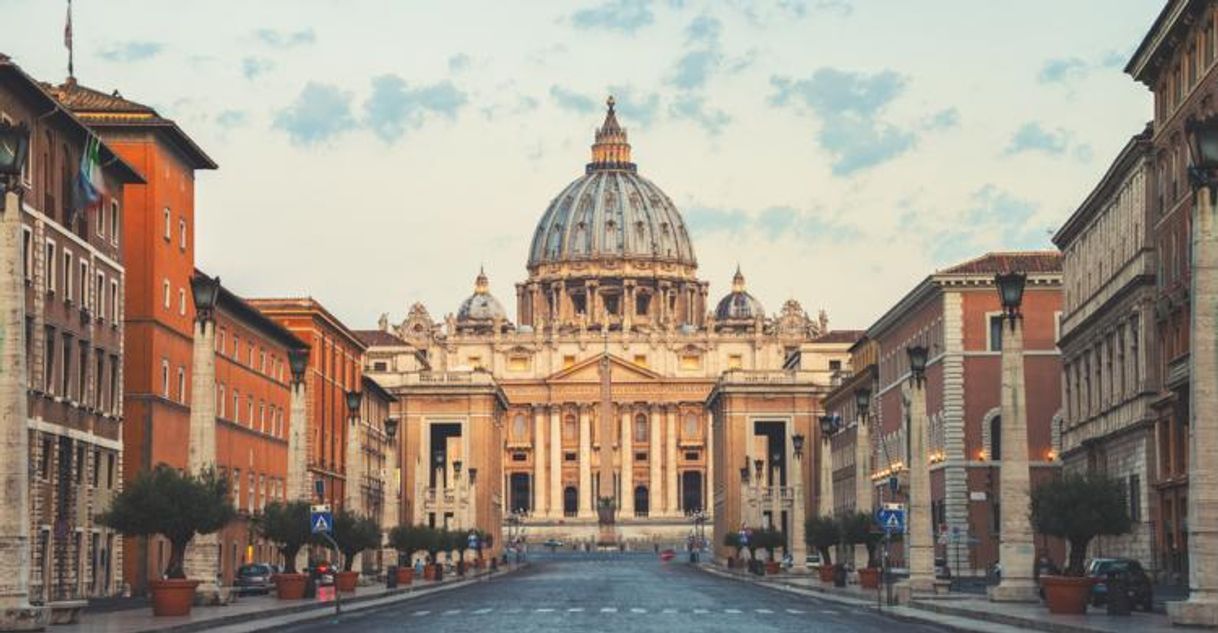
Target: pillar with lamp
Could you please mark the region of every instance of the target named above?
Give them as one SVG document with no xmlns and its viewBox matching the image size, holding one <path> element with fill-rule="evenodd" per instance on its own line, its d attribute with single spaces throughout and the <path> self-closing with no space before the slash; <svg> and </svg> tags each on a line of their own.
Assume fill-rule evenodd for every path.
<svg viewBox="0 0 1218 633">
<path fill-rule="evenodd" d="M 24 123 L 15 124 L 0 121 L 0 331 L 11 335 L 0 336 L 0 439 L 7 455 L 29 455 L 29 444 L 23 332 L 25 315 L 24 284 L 21 261 L 21 208 L 23 192 L 21 174 L 28 153 L 29 129 Z M 0 459 L 0 502 L 7 510 L 0 522 L 0 560 L 11 561 L 11 570 L 0 579 L 0 630 L 42 630 L 48 623 L 50 610 L 44 606 L 32 606 L 29 601 L 30 563 L 32 559 L 29 513 L 29 465 L 26 459 Z"/>
<path fill-rule="evenodd" d="M 351 512 L 362 513 L 366 512 L 362 502 L 359 484 L 360 476 L 363 471 L 361 436 L 364 432 L 361 413 L 363 392 L 353 389 L 344 393 L 344 400 L 348 418 L 347 430 L 345 434 L 345 474 L 344 505 L 345 509 Z"/>
<path fill-rule="evenodd" d="M 872 497 L 870 446 L 868 419 L 870 409 L 871 389 L 862 386 L 854 392 L 857 421 L 855 431 L 855 512 L 871 514 L 872 510 Z M 859 571 L 870 566 L 867 548 L 854 546 L 854 568 Z"/>
<path fill-rule="evenodd" d="M 221 288 L 220 279 L 197 272 L 190 279 L 196 314 L 193 337 L 188 460 L 188 471 L 195 475 L 216 466 L 216 422 L 217 418 L 215 349 L 215 311 Z M 219 582 L 219 533 L 195 536 L 186 550 L 185 564 L 188 577 L 201 581 L 196 590 L 196 602 L 202 604 L 215 604 L 227 601 L 227 592 L 222 591 Z"/>
<path fill-rule="evenodd" d="M 832 516 L 834 508 L 832 482 L 831 449 L 832 435 L 836 432 L 838 427 L 836 418 L 830 414 L 819 416 L 821 447 L 821 452 L 818 471 L 819 483 L 818 515 L 824 517 Z"/>
<path fill-rule="evenodd" d="M 313 494 L 308 475 L 307 383 L 306 378 L 310 355 L 310 348 L 296 347 L 288 350 L 288 360 L 291 377 L 291 391 L 288 437 L 287 491 L 289 500 L 310 500 Z"/>
<path fill-rule="evenodd" d="M 805 436 L 800 433 L 796 433 L 791 436 L 792 455 L 793 459 L 791 465 L 792 497 L 793 501 L 791 527 L 787 539 L 793 561 L 791 570 L 800 573 L 808 571 L 804 563 L 807 555 L 807 545 L 802 533 L 806 515 L 803 480 L 802 465 L 805 442 Z"/>
<path fill-rule="evenodd" d="M 399 421 L 396 416 L 385 417 L 384 428 L 388 452 L 388 467 L 384 484 L 385 500 L 380 524 L 382 533 L 382 551 L 381 555 L 382 567 L 401 564 L 397 559 L 397 551 L 389 544 L 389 532 L 400 523 L 400 507 L 401 483 L 399 478 L 400 466 L 400 455 L 397 440 L 397 433 Z"/>
<path fill-rule="evenodd" d="M 1002 570 L 1001 583 L 989 590 L 990 600 L 997 602 L 1035 602 L 1039 600 L 1038 588 L 1033 576 L 1035 557 L 1033 532 L 1028 513 L 1031 486 L 1029 466 L 1024 358 L 1023 323 L 1021 308 L 1027 275 L 1018 271 L 996 274 L 995 281 L 1002 305 L 1004 322 L 1001 361 L 1002 372 L 1000 401 L 1002 462 L 999 468 L 999 493 L 1004 511 L 1000 515 L 999 563 Z"/>
<path fill-rule="evenodd" d="M 907 347 L 909 370 L 907 431 L 909 486 L 907 533 L 908 544 L 907 555 L 909 578 L 898 586 L 898 595 L 902 603 L 907 602 L 913 594 L 934 592 L 936 588 L 934 569 L 934 550 L 931 514 L 931 491 L 927 440 L 928 432 L 928 417 L 926 397 L 926 370 L 929 359 L 929 350 L 926 346 L 919 344 Z"/>
<path fill-rule="evenodd" d="M 1189 446 L 1187 507 L 1189 600 L 1168 603 L 1169 620 L 1175 625 L 1218 626 L 1218 470 L 1200 456 L 1212 454 L 1218 447 L 1218 417 L 1213 416 L 1213 406 L 1218 400 L 1218 210 L 1214 203 L 1215 187 L 1218 183 L 1218 116 L 1212 115 L 1202 120 L 1190 119 L 1185 127 L 1191 153 L 1190 180 L 1195 192 L 1191 226 L 1191 258 L 1189 310 L 1190 353 L 1188 358 L 1189 380 Z"/>
</svg>

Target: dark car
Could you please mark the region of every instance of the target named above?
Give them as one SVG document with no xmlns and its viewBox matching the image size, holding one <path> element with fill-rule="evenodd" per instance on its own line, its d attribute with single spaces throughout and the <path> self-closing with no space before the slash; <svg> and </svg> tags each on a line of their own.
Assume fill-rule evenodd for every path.
<svg viewBox="0 0 1218 633">
<path fill-rule="evenodd" d="M 1123 579 L 1130 604 L 1148 611 L 1153 610 L 1153 588 L 1150 578 L 1138 561 L 1124 558 L 1097 558 L 1090 561 L 1087 570 L 1087 576 L 1095 580 L 1092 590 L 1092 603 L 1097 606 L 1106 604 L 1109 594 L 1108 578 L 1110 574 L 1116 574 Z"/>
<path fill-rule="evenodd" d="M 275 566 L 264 563 L 245 564 L 239 568 L 234 579 L 234 586 L 240 594 L 253 593 L 268 593 L 274 587 L 273 577 L 277 572 Z"/>
<path fill-rule="evenodd" d="M 313 576 L 319 586 L 324 586 L 332 585 L 334 582 L 334 574 L 337 571 L 332 564 L 327 561 L 315 561 L 312 565 L 305 570 L 305 573 Z"/>
</svg>

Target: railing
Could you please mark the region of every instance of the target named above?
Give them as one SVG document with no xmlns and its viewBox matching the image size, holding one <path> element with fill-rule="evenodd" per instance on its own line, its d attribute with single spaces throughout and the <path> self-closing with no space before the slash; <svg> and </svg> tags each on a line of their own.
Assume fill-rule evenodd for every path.
<svg viewBox="0 0 1218 633">
<path fill-rule="evenodd" d="M 405 376 L 404 384 L 425 385 L 459 385 L 482 384 L 488 385 L 493 384 L 493 377 L 488 372 L 472 370 L 470 371 L 427 371 L 409 374 Z"/>
<path fill-rule="evenodd" d="M 725 383 L 756 384 L 774 385 L 778 384 L 785 385 L 795 384 L 806 382 L 812 378 L 807 373 L 794 370 L 745 370 L 737 369 L 725 372 L 721 381 Z"/>
</svg>

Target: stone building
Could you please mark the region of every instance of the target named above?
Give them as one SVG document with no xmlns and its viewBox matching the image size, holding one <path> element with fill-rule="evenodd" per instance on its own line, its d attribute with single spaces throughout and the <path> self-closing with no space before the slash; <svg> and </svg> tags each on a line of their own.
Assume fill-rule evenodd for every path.
<svg viewBox="0 0 1218 633">
<path fill-rule="evenodd" d="M 120 589 L 121 538 L 94 520 L 121 488 L 123 396 L 123 289 L 129 280 L 123 246 L 131 210 L 124 205 L 124 190 L 144 182 L 142 175 L 104 142 L 98 148 L 100 196 L 92 204 L 75 193 L 83 156 L 96 139 L 92 131 L 7 57 L 0 55 L 0 122 L 28 126 L 30 138 L 27 162 L 17 184 L 20 198 L 0 195 L 0 245 L 4 292 L 0 299 L 7 321 L 0 325 L 5 367 L 0 368 L 0 421 L 5 441 L 4 461 L 29 471 L 28 512 L 7 506 L 0 558 L 13 564 L 0 591 L 6 597 L 14 595 L 8 583 L 25 574 L 32 603 L 55 607 L 73 601 L 116 594 Z M 23 545 L 14 530 L 24 521 L 32 554 L 26 568 L 15 546 Z M 24 435 L 27 442 L 9 442 Z"/>
<path fill-rule="evenodd" d="M 1063 255 L 1063 312 L 1059 342 L 1063 368 L 1063 399 L 1061 437 L 1061 458 L 1066 472 L 1101 472 L 1121 481 L 1126 489 L 1134 528 L 1128 536 L 1096 538 L 1092 547 L 1095 554 L 1136 558 L 1152 571 L 1160 567 L 1159 550 L 1154 546 L 1153 493 L 1156 455 L 1154 403 L 1159 384 L 1149 349 L 1154 337 L 1155 266 L 1151 219 L 1147 212 L 1151 158 L 1151 129 L 1132 137 L 1094 189 L 1053 238 Z"/>
<path fill-rule="evenodd" d="M 796 417 L 806 434 L 821 391 L 827 388 L 831 365 L 847 362 L 849 342 L 818 341 L 827 331 L 827 317 L 810 318 L 793 299 L 772 317 L 748 291 L 743 274 L 736 273 L 730 292 L 716 302 L 709 301 L 709 283 L 698 278 L 693 245 L 678 209 L 659 187 L 639 174 L 611 101 L 584 173 L 555 195 L 533 232 L 526 263 L 527 278 L 516 285 L 516 315 L 514 321 L 492 292 L 489 278 L 480 272 L 471 295 L 440 323 L 418 304 L 396 325 L 382 318 L 379 335 L 369 345 L 365 370 L 399 399 L 395 411 L 401 418 L 405 497 L 402 521 L 498 527 L 497 518 L 508 511 L 522 514 L 531 539 L 597 540 L 598 499 L 612 497 L 616 514 L 616 538 L 626 541 L 673 541 L 690 535 L 692 514 L 719 511 L 726 490 L 712 480 L 716 458 L 729 448 L 734 472 L 746 446 L 721 447 L 711 395 L 718 385 L 749 384 L 750 394 L 799 392 L 806 405 L 782 401 L 784 419 Z M 460 505 L 472 464 L 477 470 L 476 520 Z"/>
<path fill-rule="evenodd" d="M 1027 406 L 1028 450 L 1033 486 L 1053 475 L 1059 466 L 1055 427 L 1059 424 L 1061 364 L 1056 344 L 1061 307 L 1061 258 L 1057 252 L 990 253 L 929 275 L 867 329 L 867 336 L 875 345 L 877 377 L 870 407 L 871 477 L 878 487 L 894 474 L 900 483 L 900 492 L 874 490 L 886 501 L 905 501 L 908 488 L 908 346 L 921 344 L 930 350 L 925 379 L 929 429 L 932 525 L 936 534 L 958 535 L 936 545 L 936 555 L 945 556 L 956 574 L 982 573 L 997 561 L 1001 511 L 1024 512 L 1024 508 L 1007 509 L 1001 505 L 998 468 L 1001 462 L 1000 369 L 1003 330 L 1000 303 L 994 280 L 996 273 L 1022 270 L 1028 277 L 1022 308 Z M 1058 542 L 1037 542 L 1059 561 L 1063 553 Z"/>
</svg>

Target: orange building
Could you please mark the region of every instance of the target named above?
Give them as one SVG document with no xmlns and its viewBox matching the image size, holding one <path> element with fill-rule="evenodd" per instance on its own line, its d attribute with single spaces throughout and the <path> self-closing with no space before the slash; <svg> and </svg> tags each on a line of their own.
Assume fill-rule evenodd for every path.
<svg viewBox="0 0 1218 633">
<path fill-rule="evenodd" d="M 363 354 L 366 347 L 350 329 L 312 298 L 250 299 L 250 304 L 283 326 L 311 348 L 306 386 L 308 402 L 308 471 L 313 482 L 322 481 L 324 501 L 336 508 L 342 507 L 346 498 L 347 444 L 350 426 L 345 394 L 349 391 L 359 391 L 361 383 Z"/>
<path fill-rule="evenodd" d="M 124 322 L 123 479 L 130 480 L 137 472 L 162 462 L 183 466 L 187 463 L 193 311 L 189 303 L 189 281 L 194 269 L 194 171 L 218 167 L 172 120 L 161 117 L 153 108 L 123 98 L 117 91 L 109 94 L 81 86 L 72 78 L 60 86 L 43 86 L 96 133 L 127 162 L 144 175 L 147 183 L 124 188 L 121 250 L 125 267 Z M 147 579 L 149 556 L 147 539 L 124 539 L 124 578 L 138 593 Z"/>
<path fill-rule="evenodd" d="M 289 410 L 291 393 L 287 350 L 306 346 L 295 335 L 254 308 L 227 288 L 221 286 L 215 310 L 216 344 L 216 463 L 219 471 L 229 477 L 232 496 L 239 518 L 220 533 L 220 573 L 225 585 L 231 584 L 237 569 L 245 562 L 280 562 L 280 555 L 273 546 L 254 535 L 249 519 L 261 511 L 270 500 L 286 500 Z"/>
</svg>

